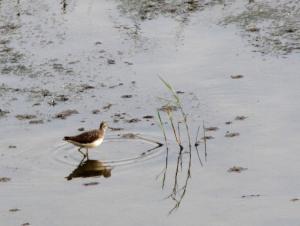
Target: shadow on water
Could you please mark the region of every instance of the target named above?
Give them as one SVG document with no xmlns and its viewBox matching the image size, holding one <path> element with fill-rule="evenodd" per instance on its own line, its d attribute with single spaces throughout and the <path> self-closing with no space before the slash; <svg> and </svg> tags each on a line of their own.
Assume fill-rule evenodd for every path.
<svg viewBox="0 0 300 226">
<path fill-rule="evenodd" d="M 111 168 L 110 166 L 104 164 L 102 161 L 96 160 L 92 160 L 83 158 L 82 160 L 77 167 L 73 170 L 71 174 L 66 177 L 67 180 L 71 180 L 74 178 L 81 178 L 94 177 L 98 177 L 102 176 L 106 178 L 111 177 L 112 166 Z"/>
</svg>

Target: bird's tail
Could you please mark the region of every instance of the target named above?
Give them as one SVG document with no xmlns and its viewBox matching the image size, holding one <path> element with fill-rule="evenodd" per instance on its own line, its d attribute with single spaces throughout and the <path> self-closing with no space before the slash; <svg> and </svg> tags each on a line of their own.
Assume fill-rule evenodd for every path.
<svg viewBox="0 0 300 226">
<path fill-rule="evenodd" d="M 70 139 L 70 137 L 67 136 L 62 139 L 65 141 L 71 140 Z"/>
</svg>

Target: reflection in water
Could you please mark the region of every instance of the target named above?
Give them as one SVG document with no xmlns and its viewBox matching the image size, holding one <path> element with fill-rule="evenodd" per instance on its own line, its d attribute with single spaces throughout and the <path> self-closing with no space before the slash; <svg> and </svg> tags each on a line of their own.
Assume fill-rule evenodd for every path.
<svg viewBox="0 0 300 226">
<path fill-rule="evenodd" d="M 84 178 L 89 177 L 103 176 L 106 178 L 110 177 L 111 175 L 112 168 L 110 166 L 104 165 L 104 163 L 98 160 L 88 160 L 90 159 L 85 160 L 85 158 L 84 158 L 77 167 L 70 175 L 66 177 L 68 181 L 69 180 L 72 180 L 71 179 L 80 177 Z"/>
<path fill-rule="evenodd" d="M 120 135 L 116 138 L 110 138 L 112 142 L 112 140 L 130 140 L 134 139 L 139 140 L 155 145 L 155 146 L 145 150 L 140 150 L 142 151 L 138 155 L 127 158 L 122 158 L 118 160 L 112 160 L 104 162 L 97 160 L 92 160 L 83 158 L 77 167 L 73 171 L 70 175 L 66 177 L 69 180 L 80 177 L 84 178 L 87 177 L 103 176 L 107 178 L 111 176 L 111 172 L 114 167 L 127 164 L 132 164 L 139 161 L 145 160 L 154 156 L 158 153 L 159 148 L 163 146 L 163 144 L 155 140 L 143 137 L 137 134 L 127 133 L 126 134 Z"/>
<path fill-rule="evenodd" d="M 201 141 L 198 139 L 201 126 L 198 126 L 197 134 L 196 134 L 194 143 L 192 143 L 192 138 L 190 128 L 190 122 L 188 119 L 188 115 L 182 106 L 182 103 L 178 94 L 171 85 L 161 78 L 160 79 L 164 84 L 171 94 L 170 100 L 165 98 L 162 100 L 168 102 L 164 106 L 165 106 L 161 111 L 167 115 L 168 121 L 162 121 L 161 114 L 158 109 L 158 116 L 160 125 L 166 144 L 166 150 L 165 165 L 162 171 L 163 176 L 162 181 L 162 189 L 164 189 L 168 170 L 171 175 L 171 191 L 168 197 L 172 199 L 175 203 L 174 207 L 168 212 L 171 214 L 174 210 L 178 209 L 182 201 L 186 194 L 188 185 L 191 178 L 191 170 L 193 151 L 193 145 L 200 164 L 203 168 L 203 163 L 201 159 L 200 154 L 198 147 Z M 165 130 L 165 125 L 169 125 L 173 132 L 174 137 L 178 146 L 176 165 L 174 170 L 168 169 L 169 159 L 169 148 L 167 144 L 167 136 Z M 204 120 L 202 125 L 204 137 L 204 149 L 205 161 L 207 159 L 205 127 Z M 183 131 L 185 134 L 185 139 L 181 136 Z M 180 124 L 183 124 L 183 130 L 182 132 L 181 128 Z M 168 103 L 175 103 L 175 107 L 172 105 Z M 175 126 L 177 121 L 177 131 Z"/>
<path fill-rule="evenodd" d="M 199 135 L 200 127 L 199 125 L 196 136 L 194 145 L 190 144 L 186 145 L 182 145 L 181 141 L 178 144 L 178 149 L 175 168 L 169 168 L 169 148 L 166 144 L 166 151 L 164 168 L 161 173 L 162 177 L 162 189 L 168 186 L 166 185 L 167 175 L 167 171 L 169 171 L 169 181 L 171 181 L 171 190 L 168 198 L 172 199 L 176 203 L 173 207 L 169 212 L 170 215 L 174 210 L 178 209 L 180 205 L 186 194 L 190 179 L 191 179 L 191 172 L 192 160 L 193 156 L 192 154 L 193 150 L 193 145 L 196 153 L 200 164 L 203 168 L 203 161 L 201 160 L 200 151 L 198 148 L 200 142 L 204 144 L 204 151 L 205 163 L 207 160 L 207 155 L 205 133 L 205 127 L 203 121 L 203 130 L 204 138 L 202 142 L 198 139 Z M 179 140 L 181 140 L 180 136 L 180 127 L 178 127 Z"/>
</svg>

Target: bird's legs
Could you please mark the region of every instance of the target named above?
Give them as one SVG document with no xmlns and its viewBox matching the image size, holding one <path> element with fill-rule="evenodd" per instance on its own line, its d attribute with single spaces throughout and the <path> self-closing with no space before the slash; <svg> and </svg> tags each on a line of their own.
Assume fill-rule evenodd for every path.
<svg viewBox="0 0 300 226">
<path fill-rule="evenodd" d="M 88 150 L 88 148 L 86 148 L 86 155 L 87 159 L 89 159 Z"/>
<path fill-rule="evenodd" d="M 81 146 L 78 150 L 84 157 L 85 159 L 87 156 L 87 155 L 81 151 Z"/>
<path fill-rule="evenodd" d="M 77 168 L 81 166 L 85 161 L 85 156 L 84 156 L 77 167 Z"/>
</svg>

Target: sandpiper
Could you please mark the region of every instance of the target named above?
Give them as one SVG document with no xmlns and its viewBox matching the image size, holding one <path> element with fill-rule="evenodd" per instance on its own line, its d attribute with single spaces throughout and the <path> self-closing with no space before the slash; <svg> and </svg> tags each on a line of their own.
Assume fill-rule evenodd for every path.
<svg viewBox="0 0 300 226">
<path fill-rule="evenodd" d="M 76 136 L 67 136 L 62 140 L 64 140 L 75 145 L 79 147 L 78 151 L 83 155 L 83 156 L 88 158 L 88 148 L 91 148 L 99 146 L 103 141 L 106 129 L 108 128 L 108 126 L 106 122 L 101 122 L 99 129 L 97 129 L 85 132 L 80 134 Z M 81 151 L 82 148 L 86 148 L 86 154 Z"/>
</svg>

